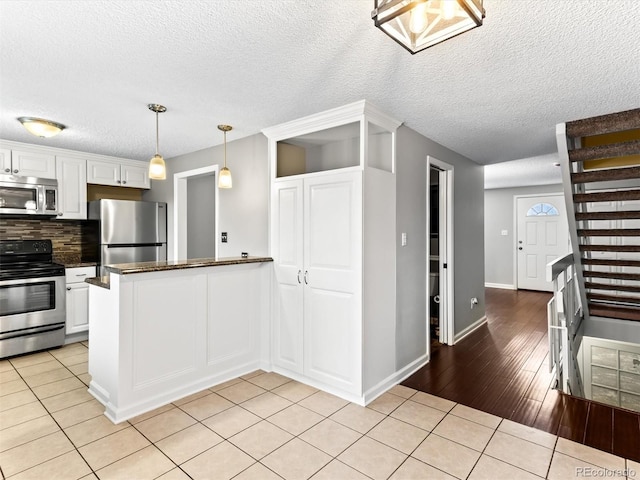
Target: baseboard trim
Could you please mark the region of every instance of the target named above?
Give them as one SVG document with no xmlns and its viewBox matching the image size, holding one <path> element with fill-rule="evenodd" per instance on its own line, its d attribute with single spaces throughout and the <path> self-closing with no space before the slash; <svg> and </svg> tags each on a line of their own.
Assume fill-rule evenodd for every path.
<svg viewBox="0 0 640 480">
<path fill-rule="evenodd" d="M 423 366 L 429 361 L 429 355 L 424 354 L 406 366 L 392 374 L 364 393 L 364 403 L 368 404 L 389 389 L 410 376 Z"/>
<path fill-rule="evenodd" d="M 486 323 L 487 323 L 487 317 L 483 316 L 475 322 L 454 336 L 454 345 L 461 340 L 472 333 Z"/>
<path fill-rule="evenodd" d="M 517 290 L 517 288 L 515 285 L 494 283 L 485 282 L 485 287 L 488 288 L 504 289 L 511 290 Z"/>
</svg>

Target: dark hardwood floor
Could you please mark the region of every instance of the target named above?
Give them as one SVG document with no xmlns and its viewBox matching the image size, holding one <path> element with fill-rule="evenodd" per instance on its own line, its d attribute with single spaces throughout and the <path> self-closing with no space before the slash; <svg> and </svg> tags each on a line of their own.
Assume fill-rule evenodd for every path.
<svg viewBox="0 0 640 480">
<path fill-rule="evenodd" d="M 487 288 L 486 293 L 486 307 L 487 323 L 452 347 L 441 345 L 433 348 L 429 364 L 404 381 L 404 385 L 567 438 L 613 454 L 640 461 L 640 414 L 564 394 L 552 388 L 552 376 L 549 372 L 546 306 L 551 294 L 521 290 L 516 291 Z"/>
</svg>

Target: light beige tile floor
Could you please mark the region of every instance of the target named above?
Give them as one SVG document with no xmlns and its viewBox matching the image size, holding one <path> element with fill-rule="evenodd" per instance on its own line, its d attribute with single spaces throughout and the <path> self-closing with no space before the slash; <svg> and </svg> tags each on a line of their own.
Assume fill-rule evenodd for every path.
<svg viewBox="0 0 640 480">
<path fill-rule="evenodd" d="M 104 408 L 88 394 L 87 346 L 84 342 L 45 352 L 0 361 L 0 470 L 2 479 L 82 479 L 243 480 L 296 479 L 333 480 L 364 479 L 562 479 L 591 477 L 640 479 L 640 464 L 402 386 L 396 386 L 364 408 L 278 374 L 257 371 L 190 396 L 115 426 L 103 414 Z"/>
</svg>

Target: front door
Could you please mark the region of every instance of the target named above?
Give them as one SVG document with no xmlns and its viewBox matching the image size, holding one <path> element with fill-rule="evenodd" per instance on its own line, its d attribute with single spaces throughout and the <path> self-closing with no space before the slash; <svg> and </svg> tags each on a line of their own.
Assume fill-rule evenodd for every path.
<svg viewBox="0 0 640 480">
<path fill-rule="evenodd" d="M 545 291 L 552 291 L 553 287 L 552 282 L 546 282 L 546 265 L 557 258 L 565 255 L 570 252 L 569 243 L 568 221 L 563 196 L 559 194 L 555 195 L 528 197 L 517 197 L 517 233 L 516 237 L 517 245 L 517 289 L 523 289 Z"/>
</svg>

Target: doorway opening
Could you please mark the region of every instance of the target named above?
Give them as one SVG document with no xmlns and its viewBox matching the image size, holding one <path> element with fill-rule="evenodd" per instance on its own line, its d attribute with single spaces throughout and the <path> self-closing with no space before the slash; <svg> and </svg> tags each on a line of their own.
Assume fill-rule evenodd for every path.
<svg viewBox="0 0 640 480">
<path fill-rule="evenodd" d="M 440 344 L 454 345 L 453 306 L 453 167 L 428 155 L 427 162 L 427 260 L 426 264 L 427 282 L 427 301 L 428 341 L 429 349 Z"/>
<path fill-rule="evenodd" d="M 173 250 L 174 260 L 183 260 L 197 258 L 218 258 L 219 245 L 217 244 L 219 192 L 217 186 L 218 166 L 214 165 L 174 174 L 174 246 Z"/>
</svg>

